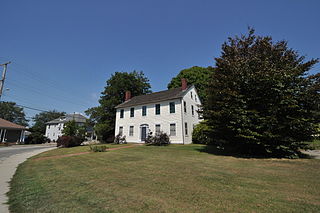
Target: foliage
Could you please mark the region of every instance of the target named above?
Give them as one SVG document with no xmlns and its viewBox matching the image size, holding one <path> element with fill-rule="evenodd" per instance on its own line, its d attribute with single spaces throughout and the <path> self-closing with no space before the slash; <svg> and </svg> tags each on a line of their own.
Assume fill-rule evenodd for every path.
<svg viewBox="0 0 320 213">
<path fill-rule="evenodd" d="M 254 154 L 291 157 L 297 154 L 299 148 L 303 148 L 306 144 L 300 141 L 309 141 L 316 132 L 316 127 L 319 122 L 320 103 L 319 82 L 320 74 L 309 76 L 305 75 L 319 60 L 313 59 L 304 63 L 305 58 L 298 55 L 296 51 L 288 48 L 286 41 L 273 42 L 271 37 L 262 37 L 254 35 L 254 30 L 250 29 L 248 34 L 240 37 L 231 38 L 222 45 L 222 56 L 216 59 L 216 69 L 209 83 L 208 100 L 204 106 L 204 115 L 210 130 L 208 136 L 213 143 L 225 146 L 230 145 L 236 147 L 241 151 Z"/>
<path fill-rule="evenodd" d="M 63 128 L 62 132 L 64 136 L 76 136 L 80 138 L 81 138 L 82 142 L 85 138 L 86 130 L 85 126 L 84 126 L 77 124 L 74 120 L 70 120 L 72 121 L 69 121 L 64 124 L 64 128 Z"/>
<path fill-rule="evenodd" d="M 32 132 L 25 140 L 25 144 L 40 144 L 45 143 L 49 141 L 51 141 L 40 132 Z"/>
<path fill-rule="evenodd" d="M 192 133 L 192 142 L 196 144 L 208 144 L 209 140 L 207 135 L 209 131 L 209 128 L 205 121 L 203 121 L 198 124 L 197 124 Z"/>
<path fill-rule="evenodd" d="M 184 78 L 187 80 L 188 84 L 193 84 L 197 90 L 199 96 L 201 101 L 204 102 L 207 96 L 206 93 L 207 95 L 206 89 L 208 88 L 208 84 L 210 77 L 212 74 L 214 69 L 211 67 L 204 68 L 204 67 L 193 66 L 193 67 L 187 69 L 181 70 L 177 76 L 173 78 L 172 79 L 168 85 L 168 89 L 176 88 L 181 87 L 181 79 Z"/>
<path fill-rule="evenodd" d="M 160 132 L 155 134 L 155 136 L 151 136 L 153 135 L 150 133 L 148 135 L 146 140 L 145 141 L 146 144 L 149 145 L 163 146 L 168 145 L 170 144 L 170 140 L 169 136 L 165 133 L 161 131 Z"/>
<path fill-rule="evenodd" d="M 34 124 L 31 129 L 34 132 L 38 132 L 44 134 L 45 134 L 46 127 L 46 123 L 50 121 L 58 118 L 65 115 L 65 112 L 60 112 L 53 110 L 54 111 L 42 112 L 38 114 L 37 114 L 32 118 L 34 122 Z"/>
<path fill-rule="evenodd" d="M 107 147 L 103 145 L 101 146 L 94 145 L 90 145 L 90 151 L 95 152 L 105 152 L 107 149 Z"/>
<path fill-rule="evenodd" d="M 22 108 L 16 105 L 16 103 L 12 102 L 0 102 L 0 118 L 4 119 L 22 126 L 28 126 L 28 121 L 25 116 L 25 114 Z"/>
<path fill-rule="evenodd" d="M 120 134 L 116 135 L 116 137 L 114 139 L 114 144 L 126 144 L 127 143 L 126 140 L 126 136 L 125 135 L 123 136 Z"/>
<path fill-rule="evenodd" d="M 57 143 L 57 147 L 67 148 L 70 147 L 80 146 L 82 142 L 82 139 L 80 137 L 74 136 L 62 136 L 58 138 Z"/>
<path fill-rule="evenodd" d="M 134 72 L 116 72 L 107 80 L 107 84 L 103 91 L 99 100 L 100 106 L 91 108 L 86 111 L 86 114 L 90 116 L 90 119 L 96 123 L 95 130 L 99 140 L 103 141 L 107 141 L 108 139 L 113 137 L 115 131 L 114 127 L 115 125 L 115 121 L 116 111 L 115 106 L 116 106 L 124 101 L 126 91 L 131 91 L 132 96 L 147 94 L 151 92 L 150 90 L 151 86 L 150 86 L 149 81 L 145 76 L 143 72 L 132 71 Z"/>
</svg>

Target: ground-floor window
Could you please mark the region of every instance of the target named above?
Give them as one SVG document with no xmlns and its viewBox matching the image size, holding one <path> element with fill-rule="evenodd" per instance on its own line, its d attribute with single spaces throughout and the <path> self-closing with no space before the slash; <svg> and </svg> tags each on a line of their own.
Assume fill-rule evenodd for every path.
<svg viewBox="0 0 320 213">
<path fill-rule="evenodd" d="M 160 133 L 161 129 L 161 125 L 160 124 L 156 124 L 155 127 L 155 133 Z"/>
<path fill-rule="evenodd" d="M 176 124 L 170 124 L 170 136 L 176 136 Z"/>
<path fill-rule="evenodd" d="M 121 135 L 122 137 L 123 133 L 123 127 L 121 125 L 119 128 L 119 135 Z"/>
<path fill-rule="evenodd" d="M 129 131 L 129 136 L 133 136 L 134 132 L 134 126 L 130 126 Z"/>
<path fill-rule="evenodd" d="M 188 126 L 186 121 L 185 123 L 185 134 L 187 137 L 188 133 Z"/>
</svg>

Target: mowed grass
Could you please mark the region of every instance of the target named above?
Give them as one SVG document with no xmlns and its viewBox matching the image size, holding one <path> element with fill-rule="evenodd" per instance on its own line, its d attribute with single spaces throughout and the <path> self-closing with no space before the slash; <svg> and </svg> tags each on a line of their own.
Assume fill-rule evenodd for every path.
<svg viewBox="0 0 320 213">
<path fill-rule="evenodd" d="M 202 145 L 171 145 L 166 147 L 138 146 L 101 153 L 94 153 L 57 159 L 34 160 L 38 155 L 21 164 L 12 180 L 9 196 L 10 211 L 15 212 L 172 212 L 320 212 L 320 160 L 312 159 L 300 159 L 296 160 L 280 159 L 249 159 L 215 155 L 207 153 Z M 55 150 L 45 153 L 39 156 L 46 156 L 57 152 L 61 153 L 70 152 L 70 149 L 62 149 L 66 151 Z"/>
</svg>

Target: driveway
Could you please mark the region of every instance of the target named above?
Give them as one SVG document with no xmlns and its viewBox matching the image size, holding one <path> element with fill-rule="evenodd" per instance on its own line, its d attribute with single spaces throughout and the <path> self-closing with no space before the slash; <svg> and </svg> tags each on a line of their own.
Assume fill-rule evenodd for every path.
<svg viewBox="0 0 320 213">
<path fill-rule="evenodd" d="M 23 162 L 28 158 L 40 153 L 46 151 L 56 148 L 54 144 L 49 145 L 17 145 L 8 147 L 4 147 L 0 148 L 0 212 L 3 213 L 8 212 L 8 205 L 4 204 L 7 202 L 7 198 L 6 194 L 9 190 L 9 182 L 14 174 L 18 165 Z"/>
</svg>

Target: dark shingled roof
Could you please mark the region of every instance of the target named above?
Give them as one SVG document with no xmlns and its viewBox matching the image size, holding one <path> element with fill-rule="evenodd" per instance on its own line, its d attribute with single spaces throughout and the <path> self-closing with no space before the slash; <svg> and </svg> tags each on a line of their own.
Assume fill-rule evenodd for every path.
<svg viewBox="0 0 320 213">
<path fill-rule="evenodd" d="M 115 107 L 116 108 L 121 108 L 128 107 L 145 104 L 158 102 L 168 100 L 175 99 L 183 97 L 185 93 L 188 89 L 192 87 L 193 86 L 189 86 L 186 90 L 181 90 L 181 88 L 176 88 L 168 90 L 157 92 L 145 95 L 135 96 L 131 98 L 131 99 L 120 104 Z"/>
<path fill-rule="evenodd" d="M 80 114 L 67 114 L 67 115 L 59 117 L 59 118 L 53 120 L 46 123 L 47 124 L 52 124 L 65 123 L 72 120 L 75 120 L 76 123 L 85 123 L 86 121 L 86 117 Z"/>
<path fill-rule="evenodd" d="M 13 129 L 22 130 L 26 129 L 26 127 L 13 123 L 4 119 L 0 118 L 0 128 L 3 129 Z"/>
</svg>

